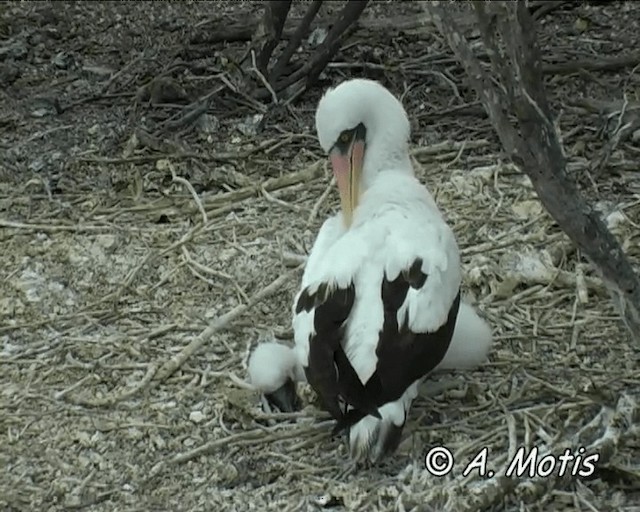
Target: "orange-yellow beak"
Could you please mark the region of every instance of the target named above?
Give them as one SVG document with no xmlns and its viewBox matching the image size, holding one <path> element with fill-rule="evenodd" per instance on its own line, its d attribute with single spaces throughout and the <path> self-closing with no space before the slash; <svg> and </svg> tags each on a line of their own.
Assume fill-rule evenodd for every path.
<svg viewBox="0 0 640 512">
<path fill-rule="evenodd" d="M 355 129 L 342 133 L 330 153 L 330 158 L 339 191 L 344 220 L 347 227 L 351 225 L 353 213 L 357 207 L 360 194 L 360 183 L 365 153 L 365 143 L 366 131 L 361 123 Z"/>
</svg>

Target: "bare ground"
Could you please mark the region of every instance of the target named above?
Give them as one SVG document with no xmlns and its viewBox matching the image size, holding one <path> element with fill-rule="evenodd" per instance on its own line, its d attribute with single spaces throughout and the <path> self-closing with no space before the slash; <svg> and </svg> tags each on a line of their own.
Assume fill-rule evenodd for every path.
<svg viewBox="0 0 640 512">
<path fill-rule="evenodd" d="M 453 225 L 465 258 L 465 293 L 493 325 L 496 341 L 490 362 L 476 372 L 436 375 L 423 387 L 397 455 L 378 468 L 352 468 L 343 441 L 328 439 L 329 426 L 308 389 L 302 391 L 307 406 L 301 413 L 276 419 L 260 411 L 256 395 L 243 384 L 248 353 L 261 338 L 290 339 L 290 303 L 299 278 L 299 265 L 322 221 L 338 204 L 311 128 L 320 86 L 288 109 L 269 110 L 230 90 L 238 76 L 233 64 L 247 44 L 198 43 L 193 33 L 213 33 L 232 19 L 241 22 L 260 7 L 249 3 L 7 3 L 0 4 L 0 464 L 0 506 L 7 510 L 316 510 L 318 496 L 329 493 L 335 506 L 350 510 L 640 510 L 639 356 L 597 276 L 542 209 L 527 179 L 503 160 L 495 136 L 446 46 L 429 25 L 411 25 L 400 34 L 380 27 L 381 16 L 417 19 L 423 11 L 419 4 L 379 4 L 365 11 L 365 20 L 379 27 L 359 30 L 326 73 L 324 85 L 348 76 L 376 77 L 402 97 L 414 125 L 414 146 L 422 177 Z M 614 140 L 640 101 L 640 77 L 633 57 L 640 45 L 640 4 L 586 4 L 545 16 L 541 31 L 550 92 L 574 178 L 601 211 L 638 270 L 640 266 L 640 135 Z M 541 453 L 599 449 L 601 458 L 591 478 L 503 478 L 505 464 L 520 446 L 540 446 Z M 424 453 L 440 444 L 455 452 L 456 469 L 445 477 L 431 476 L 424 468 Z M 164 73 L 184 88 L 161 105 L 149 103 L 140 88 Z M 462 469 L 485 445 L 496 477 L 462 476 Z M 219 88 L 206 113 L 192 122 L 182 118 L 184 105 Z M 619 103 L 609 116 L 585 107 L 584 99 Z M 599 70 L 598 62 L 627 55 L 631 64 Z M 575 59 L 597 64 L 568 69 L 562 64 Z"/>
</svg>

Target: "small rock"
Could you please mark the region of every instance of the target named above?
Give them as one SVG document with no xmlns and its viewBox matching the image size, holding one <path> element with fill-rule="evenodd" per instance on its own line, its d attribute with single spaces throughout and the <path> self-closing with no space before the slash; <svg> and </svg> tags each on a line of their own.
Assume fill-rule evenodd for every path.
<svg viewBox="0 0 640 512">
<path fill-rule="evenodd" d="M 583 155 L 586 149 L 586 143 L 582 140 L 578 140 L 573 147 L 573 151 L 572 151 L 574 155 Z M 635 137 L 635 132 L 634 135 Z"/>
<path fill-rule="evenodd" d="M 21 60 L 25 58 L 28 52 L 27 47 L 21 42 L 17 41 L 11 44 L 0 48 L 0 60 L 4 60 L 6 58 L 11 58 L 17 60 Z"/>
<path fill-rule="evenodd" d="M 152 104 L 175 103 L 179 103 L 188 101 L 188 97 L 182 86 L 172 79 L 164 77 L 153 79 L 149 87 L 149 91 L 150 99 Z"/>
<path fill-rule="evenodd" d="M 10 60 L 0 65 L 0 85 L 10 85 L 14 83 L 21 75 L 21 71 L 20 67 Z"/>
<path fill-rule="evenodd" d="M 199 119 L 197 125 L 198 129 L 203 133 L 208 134 L 215 133 L 220 127 L 220 122 L 217 117 L 207 114 L 203 114 Z"/>
<path fill-rule="evenodd" d="M 574 24 L 575 29 L 579 32 L 585 32 L 589 27 L 589 20 L 588 20 L 584 18 L 577 18 Z"/>
<path fill-rule="evenodd" d="M 341 507 L 343 506 L 343 502 L 342 498 L 333 495 L 329 493 L 323 495 L 317 496 L 312 498 L 312 502 L 318 506 L 322 508 L 328 508 Z"/>
<path fill-rule="evenodd" d="M 61 69 L 65 69 L 69 68 L 73 61 L 73 57 L 69 54 L 63 51 L 56 54 L 53 59 L 53 63 L 57 68 Z"/>
<path fill-rule="evenodd" d="M 89 74 L 95 75 L 98 79 L 107 79 L 114 73 L 114 69 L 104 66 L 83 66 L 83 71 Z"/>
<path fill-rule="evenodd" d="M 42 158 L 37 158 L 37 159 L 33 161 L 28 165 L 28 169 L 33 172 L 37 172 L 41 171 L 44 167 L 45 163 Z"/>
<path fill-rule="evenodd" d="M 606 217 L 606 222 L 609 229 L 613 231 L 620 226 L 624 225 L 626 218 L 624 214 L 620 210 L 616 210 L 609 213 Z"/>
<path fill-rule="evenodd" d="M 50 109 L 44 108 L 40 108 L 31 112 L 32 117 L 40 118 L 44 117 L 52 113 Z"/>
<path fill-rule="evenodd" d="M 117 245 L 117 239 L 115 235 L 107 234 L 101 234 L 96 236 L 96 243 L 107 252 L 113 251 Z"/>
<path fill-rule="evenodd" d="M 512 210 L 518 219 L 529 220 L 538 216 L 543 213 L 543 208 L 538 200 L 525 200 L 512 205 Z"/>
<path fill-rule="evenodd" d="M 308 38 L 308 42 L 311 47 L 316 47 L 323 43 L 325 39 L 328 34 L 328 29 L 321 27 L 317 27 L 319 28 L 314 29 Z"/>
<path fill-rule="evenodd" d="M 41 96 L 34 99 L 32 105 L 32 116 L 37 117 L 42 117 L 53 114 L 62 112 L 58 99 L 54 97 Z"/>
<path fill-rule="evenodd" d="M 237 128 L 242 134 L 246 136 L 250 136 L 255 135 L 258 131 L 258 127 L 264 117 L 263 114 L 253 114 L 255 115 L 245 117 L 239 124 L 238 122 Z"/>
<path fill-rule="evenodd" d="M 189 416 L 190 421 L 197 424 L 202 422 L 205 418 L 205 415 L 200 411 L 192 411 Z"/>
</svg>

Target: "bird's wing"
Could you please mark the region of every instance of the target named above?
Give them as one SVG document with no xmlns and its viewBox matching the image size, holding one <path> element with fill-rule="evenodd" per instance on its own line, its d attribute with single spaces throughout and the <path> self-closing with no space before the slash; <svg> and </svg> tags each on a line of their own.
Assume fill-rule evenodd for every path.
<svg viewBox="0 0 640 512">
<path fill-rule="evenodd" d="M 378 188 L 369 190 L 350 229 L 339 231 L 337 217 L 325 223 L 309 258 L 301 289 L 294 303 L 294 333 L 300 360 L 305 369 L 308 380 L 330 412 L 342 426 L 368 414 L 379 415 L 377 407 L 398 399 L 408 387 L 435 367 L 444 357 L 450 342 L 457 315 L 461 274 L 458 248 L 452 231 L 446 224 L 428 191 L 410 176 L 405 179 L 395 176 L 390 184 L 380 179 Z M 346 417 L 340 412 L 339 397 L 354 409 Z"/>
<path fill-rule="evenodd" d="M 384 189 L 385 202 L 372 207 L 368 216 L 365 208 L 359 228 L 360 238 L 368 241 L 368 257 L 364 259 L 355 279 L 356 304 L 349 320 L 346 351 L 350 360 L 366 386 L 366 395 L 374 397 L 377 407 L 399 399 L 408 387 L 431 371 L 443 359 L 451 340 L 459 307 L 461 274 L 459 251 L 453 232 L 444 220 L 429 193 L 415 180 L 394 184 L 403 200 L 393 200 L 390 184 Z M 361 418 L 365 411 L 352 411 L 350 419 L 345 420 L 349 425 Z M 376 205 L 372 199 L 369 204 Z"/>
<path fill-rule="evenodd" d="M 345 354 L 342 343 L 347 319 L 351 313 L 356 294 L 353 282 L 353 269 L 349 265 L 355 258 L 337 259 L 336 247 L 342 247 L 341 240 L 346 236 L 342 221 L 342 216 L 338 215 L 329 219 L 323 224 L 307 261 L 300 290 L 294 299 L 293 324 L 295 341 L 299 359 L 304 369 L 307 380 L 318 394 L 325 407 L 335 419 L 341 420 L 340 398 L 356 404 L 359 408 L 379 417 L 379 413 L 366 393 L 364 386 Z"/>
</svg>

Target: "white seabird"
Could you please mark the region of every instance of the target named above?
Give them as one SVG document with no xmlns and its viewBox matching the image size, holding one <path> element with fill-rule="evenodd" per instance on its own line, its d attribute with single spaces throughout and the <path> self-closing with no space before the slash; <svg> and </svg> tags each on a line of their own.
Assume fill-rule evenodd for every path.
<svg viewBox="0 0 640 512">
<path fill-rule="evenodd" d="M 291 411 L 298 405 L 295 381 L 307 380 L 332 416 L 337 420 L 336 431 L 348 428 L 351 457 L 357 460 L 368 458 L 374 462 L 397 448 L 412 402 L 424 377 L 435 369 L 461 369 L 474 367 L 485 361 L 493 338 L 489 327 L 470 306 L 460 301 L 461 271 L 458 247 L 452 229 L 447 225 L 429 191 L 416 179 L 409 155 L 410 124 L 402 104 L 378 82 L 354 78 L 324 93 L 316 112 L 316 128 L 320 144 L 330 157 L 340 196 L 342 211 L 324 221 L 307 261 L 301 285 L 293 305 L 294 348 L 273 342 L 260 344 L 249 359 L 250 381 L 280 410 Z"/>
</svg>

